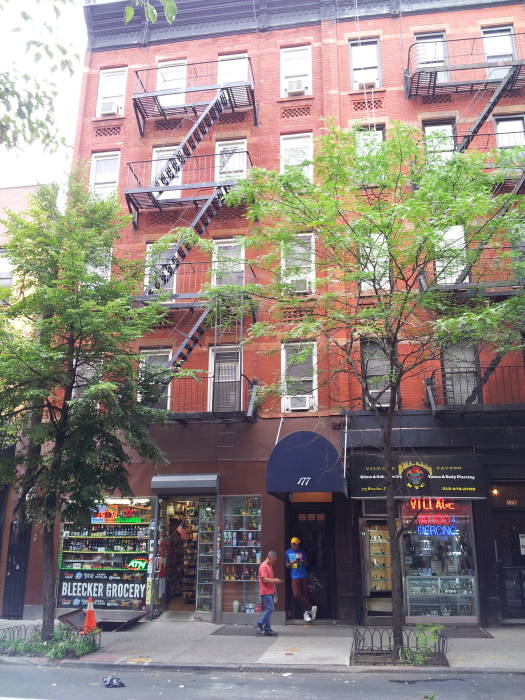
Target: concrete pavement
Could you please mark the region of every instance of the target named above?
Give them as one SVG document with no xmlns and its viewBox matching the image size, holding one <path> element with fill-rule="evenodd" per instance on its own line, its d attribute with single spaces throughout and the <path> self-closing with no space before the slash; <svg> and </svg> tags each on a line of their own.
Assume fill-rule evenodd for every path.
<svg viewBox="0 0 525 700">
<path fill-rule="evenodd" d="M 224 626 L 198 621 L 180 621 L 161 617 L 155 620 L 141 622 L 128 630 L 117 632 L 102 632 L 102 649 L 78 660 L 62 662 L 67 664 L 120 666 L 125 665 L 171 668 L 216 668 L 235 669 L 244 668 L 349 671 L 372 671 L 371 667 L 350 666 L 350 655 L 352 643 L 352 627 L 326 624 L 274 626 L 279 637 L 256 637 L 252 626 Z M 489 629 L 492 638 L 450 638 L 448 644 L 448 658 L 451 670 L 467 672 L 477 671 L 525 673 L 525 625 Z M 11 625 L 17 621 L 0 620 L 0 627 Z M 27 624 L 35 621 L 18 621 Z M 380 667 L 392 671 L 391 667 Z"/>
</svg>

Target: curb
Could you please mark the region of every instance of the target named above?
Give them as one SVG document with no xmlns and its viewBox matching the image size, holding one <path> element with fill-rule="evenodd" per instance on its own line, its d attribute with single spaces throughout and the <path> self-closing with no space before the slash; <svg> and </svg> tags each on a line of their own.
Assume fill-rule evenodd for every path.
<svg viewBox="0 0 525 700">
<path fill-rule="evenodd" d="M 132 662 L 124 663 L 120 661 L 114 662 L 89 661 L 85 662 L 74 659 L 66 659 L 59 661 L 53 661 L 40 657 L 12 657 L 0 656 L 0 664 L 11 665 L 26 665 L 93 669 L 118 672 L 145 670 L 184 672 L 220 672 L 247 673 L 251 672 L 272 673 L 298 673 L 383 674 L 387 673 L 396 675 L 404 673 L 429 676 L 434 675 L 454 674 L 458 675 L 489 674 L 525 675 L 525 671 L 521 669 L 474 667 L 466 669 L 450 667 L 385 666 L 316 665 L 276 665 L 257 663 L 248 664 L 242 663 L 177 664 L 157 662 L 140 664 Z"/>
</svg>

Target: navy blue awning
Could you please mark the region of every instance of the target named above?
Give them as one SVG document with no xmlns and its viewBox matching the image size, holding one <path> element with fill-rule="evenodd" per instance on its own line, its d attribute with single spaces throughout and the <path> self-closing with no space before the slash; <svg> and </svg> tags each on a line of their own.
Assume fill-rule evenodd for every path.
<svg viewBox="0 0 525 700">
<path fill-rule="evenodd" d="M 331 442 L 319 434 L 309 431 L 297 431 L 280 440 L 271 452 L 267 465 L 266 488 L 268 493 L 281 497 L 292 492 L 319 492 L 346 493 L 346 483 L 343 473 L 342 460 L 338 451 Z"/>
</svg>

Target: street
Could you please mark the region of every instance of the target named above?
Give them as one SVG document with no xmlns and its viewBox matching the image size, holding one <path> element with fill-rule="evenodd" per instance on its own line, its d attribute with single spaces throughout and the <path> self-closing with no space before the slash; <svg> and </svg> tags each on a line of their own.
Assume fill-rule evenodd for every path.
<svg viewBox="0 0 525 700">
<path fill-rule="evenodd" d="M 101 679 L 111 671 L 90 668 L 68 667 L 39 667 L 16 665 L 2 665 L 0 669 L 0 700 L 92 700 L 95 695 L 115 700 L 147 700 L 158 697 L 175 698 L 182 700 L 217 699 L 239 700 L 280 697 L 289 700 L 316 700 L 323 698 L 362 700 L 424 700 L 425 696 L 434 700 L 463 700 L 469 698 L 480 700 L 521 700 L 525 695 L 525 676 L 518 674 L 480 674 L 434 673 L 427 671 L 420 673 L 347 673 L 231 672 L 156 670 L 129 668 L 116 673 L 125 684 L 124 688 L 105 689 Z"/>
</svg>

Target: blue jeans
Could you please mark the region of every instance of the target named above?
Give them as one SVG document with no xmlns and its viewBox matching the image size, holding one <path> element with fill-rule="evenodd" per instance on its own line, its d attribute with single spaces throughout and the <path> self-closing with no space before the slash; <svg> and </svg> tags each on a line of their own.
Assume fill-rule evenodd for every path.
<svg viewBox="0 0 525 700">
<path fill-rule="evenodd" d="M 256 620 L 257 624 L 261 624 L 265 630 L 271 629 L 271 616 L 275 609 L 274 598 L 273 594 L 269 594 L 265 595 L 261 595 L 261 599 L 263 611 L 262 615 Z"/>
</svg>

